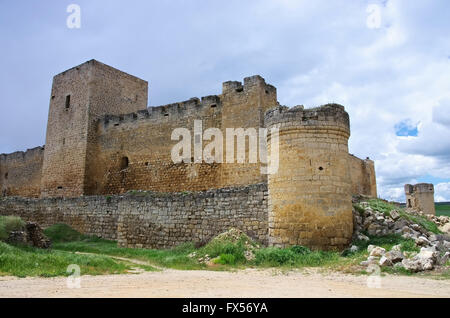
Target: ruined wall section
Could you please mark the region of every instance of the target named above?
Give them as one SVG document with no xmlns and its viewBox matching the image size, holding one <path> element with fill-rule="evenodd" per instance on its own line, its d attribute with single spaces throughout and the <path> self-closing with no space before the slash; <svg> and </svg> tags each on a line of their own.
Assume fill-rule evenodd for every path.
<svg viewBox="0 0 450 318">
<path fill-rule="evenodd" d="M 246 136 L 245 149 L 245 164 L 241 164 L 237 163 L 237 137 L 234 138 L 234 163 L 227 163 L 226 160 L 227 153 L 226 148 L 226 133 L 225 128 L 254 128 L 259 138 L 259 128 L 264 126 L 264 115 L 266 111 L 278 105 L 276 88 L 268 83 L 259 75 L 244 78 L 243 84 L 238 81 L 231 81 L 223 83 L 223 91 L 221 97 L 223 104 L 222 124 L 225 142 L 224 145 L 224 162 L 221 168 L 220 186 L 233 186 L 257 183 L 260 182 L 267 182 L 267 175 L 260 173 L 261 163 L 258 154 L 256 163 L 249 163 L 249 138 Z"/>
<path fill-rule="evenodd" d="M 135 195 L 115 196 L 88 196 L 76 198 L 49 198 L 37 199 L 15 198 L 0 198 L 0 215 L 17 215 L 25 220 L 37 222 L 45 228 L 58 223 L 65 223 L 84 234 L 97 236 L 107 239 L 117 240 L 120 247 L 170 248 L 183 243 L 190 242 L 200 244 L 209 241 L 212 237 L 233 227 L 242 230 L 254 239 L 267 245 L 267 184 L 258 184 L 244 187 L 219 189 L 188 193 L 162 193 L 142 192 Z"/>
<path fill-rule="evenodd" d="M 0 154 L 0 196 L 13 196 L 36 197 L 40 197 L 42 167 L 44 155 L 44 147 L 37 147 L 23 152 L 17 152 L 9 154 Z"/>
<path fill-rule="evenodd" d="M 427 214 L 434 215 L 436 214 L 435 210 L 434 191 L 434 185 L 427 183 L 421 183 L 414 185 L 406 184 L 404 188 L 405 188 L 406 203 L 406 207 L 420 210 Z"/>
<path fill-rule="evenodd" d="M 363 160 L 349 153 L 349 160 L 350 174 L 352 185 L 352 194 L 355 195 L 361 194 L 377 198 L 377 191 L 375 169 L 374 162 L 368 158 Z"/>
<path fill-rule="evenodd" d="M 218 188 L 218 181 L 220 174 L 220 164 L 214 163 L 194 163 L 194 120 L 201 120 L 203 130 L 212 127 L 221 129 L 221 117 L 223 106 L 219 96 L 206 96 L 201 99 L 193 98 L 188 101 L 150 108 L 146 110 L 119 116 L 106 116 L 97 122 L 97 146 L 95 159 L 96 169 L 91 172 L 91 177 L 97 181 L 96 187 L 91 189 L 92 194 L 108 194 L 121 193 L 136 189 L 168 192 L 205 190 L 211 188 Z M 191 135 L 191 163 L 173 163 L 171 156 L 171 149 L 179 140 L 171 140 L 172 131 L 177 128 L 185 128 L 189 130 Z M 204 141 L 203 146 L 208 142 Z"/>
<path fill-rule="evenodd" d="M 351 182 L 348 163 L 348 139 L 350 134 L 349 117 L 343 106 L 335 104 L 331 104 L 307 110 L 299 106 L 290 109 L 286 107 L 278 107 L 266 113 L 266 124 L 268 128 L 279 127 L 279 168 L 277 172 L 269 175 L 268 181 L 269 197 L 269 245 L 282 247 L 294 245 L 303 245 L 315 249 L 344 249 L 350 241 L 353 231 L 351 192 Z M 271 138 L 275 138 L 269 131 L 268 138 L 269 154 L 271 154 Z"/>
</svg>

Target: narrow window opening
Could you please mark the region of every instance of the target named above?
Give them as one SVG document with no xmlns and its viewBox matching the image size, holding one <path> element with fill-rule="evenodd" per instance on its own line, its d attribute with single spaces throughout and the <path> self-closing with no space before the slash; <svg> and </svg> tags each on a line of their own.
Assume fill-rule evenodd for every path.
<svg viewBox="0 0 450 318">
<path fill-rule="evenodd" d="M 321 171 L 323 171 L 325 169 L 322 167 L 317 168 Z"/>
<path fill-rule="evenodd" d="M 269 94 L 269 91 L 267 90 L 264 91 L 266 92 L 264 93 Z"/>
<path fill-rule="evenodd" d="M 6 178 L 4 179 L 8 179 L 8 173 L 5 173 L 4 177 Z"/>
<path fill-rule="evenodd" d="M 411 207 L 411 199 L 408 199 L 408 207 Z"/>
<path fill-rule="evenodd" d="M 58 186 L 57 188 L 58 190 L 62 190 L 64 188 L 62 186 Z"/>
<path fill-rule="evenodd" d="M 170 115 L 167 113 L 164 114 L 165 118 L 166 117 Z"/>
<path fill-rule="evenodd" d="M 124 169 L 128 168 L 129 165 L 129 161 L 128 157 L 122 157 L 121 162 L 121 170 L 125 170 Z"/>
<path fill-rule="evenodd" d="M 149 166 L 149 162 L 145 162 L 145 166 Z"/>
<path fill-rule="evenodd" d="M 211 107 L 212 108 L 214 108 L 218 106 L 216 104 L 212 104 Z"/>
<path fill-rule="evenodd" d="M 237 92 L 242 92 L 243 90 L 242 86 L 241 88 L 237 88 L 236 91 Z"/>
<path fill-rule="evenodd" d="M 68 95 L 66 96 L 65 107 L 66 109 L 70 108 L 70 95 Z"/>
</svg>

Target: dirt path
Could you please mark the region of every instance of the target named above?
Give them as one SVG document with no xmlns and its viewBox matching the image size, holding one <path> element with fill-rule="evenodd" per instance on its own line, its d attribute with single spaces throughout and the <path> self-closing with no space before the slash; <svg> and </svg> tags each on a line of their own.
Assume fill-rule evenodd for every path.
<svg viewBox="0 0 450 318">
<path fill-rule="evenodd" d="M 322 274 L 313 269 L 284 273 L 276 272 L 272 270 L 256 270 L 251 269 L 234 272 L 194 271 L 165 270 L 158 272 L 148 272 L 137 274 L 94 276 L 81 276 L 81 289 L 68 289 L 66 283 L 66 278 L 27 278 L 21 279 L 10 277 L 0 277 L 0 297 L 410 297 L 450 297 L 450 280 L 435 280 L 423 278 L 399 276 L 389 276 L 381 277 L 381 288 L 368 288 L 367 283 L 368 276 L 356 276 L 339 273 L 332 273 Z"/>
</svg>

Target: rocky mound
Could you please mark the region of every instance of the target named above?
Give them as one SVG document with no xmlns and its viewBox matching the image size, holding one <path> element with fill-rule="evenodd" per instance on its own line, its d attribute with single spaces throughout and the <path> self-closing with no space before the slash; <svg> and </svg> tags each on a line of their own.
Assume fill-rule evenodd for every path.
<svg viewBox="0 0 450 318">
<path fill-rule="evenodd" d="M 368 248 L 369 256 L 366 261 L 361 262 L 361 265 L 366 266 L 372 265 L 402 267 L 408 270 L 415 272 L 433 269 L 437 265 L 444 265 L 450 259 L 450 236 L 446 233 L 434 233 L 440 231 L 447 229 L 450 225 L 450 217 L 444 216 L 438 217 L 424 214 L 422 211 L 417 211 L 410 209 L 404 210 L 399 208 L 387 210 L 388 205 L 383 205 L 378 208 L 371 206 L 368 201 L 361 200 L 354 205 L 353 216 L 354 214 L 354 240 L 364 240 L 368 241 L 369 239 L 363 232 L 373 236 L 379 236 L 391 234 L 397 234 L 406 239 L 412 239 L 420 250 L 420 253 L 410 252 L 402 252 L 399 244 L 395 246 L 389 251 L 379 246 L 369 245 Z M 356 246 L 352 246 L 350 251 L 358 250 Z"/>
</svg>

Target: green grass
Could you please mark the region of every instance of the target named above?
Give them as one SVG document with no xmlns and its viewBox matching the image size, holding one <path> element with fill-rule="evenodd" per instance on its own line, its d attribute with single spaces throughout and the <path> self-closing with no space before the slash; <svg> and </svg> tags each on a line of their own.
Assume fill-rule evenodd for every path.
<svg viewBox="0 0 450 318">
<path fill-rule="evenodd" d="M 450 217 L 450 205 L 437 204 L 435 205 L 436 215 L 438 216 L 442 215 Z"/>
<path fill-rule="evenodd" d="M 401 217 L 411 221 L 423 227 L 428 231 L 438 234 L 442 233 L 438 228 L 438 227 L 434 222 L 430 221 L 424 217 L 416 215 L 407 214 L 404 209 L 388 202 L 378 199 L 372 199 L 368 201 L 369 205 L 374 211 L 378 211 L 384 213 L 382 214 L 388 215 L 393 210 L 397 210 Z"/>
<path fill-rule="evenodd" d="M 52 242 L 56 243 L 57 242 L 61 242 L 80 241 L 88 237 L 86 237 L 86 236 L 73 229 L 69 226 L 65 224 L 56 224 L 44 230 L 44 234 L 49 238 L 50 238 Z"/>
<path fill-rule="evenodd" d="M 0 241 L 0 275 L 9 275 L 21 277 L 32 276 L 42 276 L 46 277 L 61 276 L 70 276 L 67 272 L 67 267 L 71 264 L 79 265 L 82 275 L 116 274 L 125 272 L 131 267 L 121 262 L 117 262 L 109 257 L 103 256 L 79 255 L 62 251 L 50 250 L 44 250 L 31 247 L 26 247 L 12 246 Z"/>
<path fill-rule="evenodd" d="M 359 246 L 359 251 L 342 253 L 335 251 L 313 251 L 303 246 L 295 246 L 288 248 L 279 248 L 271 247 L 259 248 L 244 235 L 236 239 L 222 238 L 213 240 L 201 248 L 195 248 L 194 244 L 189 243 L 183 244 L 175 248 L 163 250 L 123 248 L 117 247 L 117 242 L 82 235 L 67 226 L 56 225 L 45 231 L 49 237 L 56 239 L 53 245 L 53 250 L 40 250 L 29 247 L 13 247 L 6 244 L 0 245 L 0 275 L 31 276 L 55 276 L 68 275 L 65 270 L 69 264 L 79 264 L 82 274 L 124 273 L 132 266 L 154 271 L 153 267 L 145 265 L 139 266 L 113 259 L 114 256 L 145 261 L 150 264 L 166 268 L 189 270 L 207 269 L 214 270 L 230 270 L 247 267 L 260 268 L 275 267 L 289 269 L 308 267 L 321 267 L 355 273 L 355 269 L 362 272 L 359 263 L 368 257 L 367 246 L 371 244 L 380 246 L 389 250 L 395 245 L 400 244 L 403 251 L 419 251 L 413 240 L 403 238 L 399 235 L 391 235 L 379 237 L 369 236 L 369 241 L 357 241 L 352 244 Z M 207 255 L 213 260 L 213 265 L 199 262 L 199 258 Z M 245 258 L 244 252 L 249 249 L 253 250 L 254 259 L 249 261 Z M 404 274 L 401 270 L 385 269 L 382 271 Z M 91 253 L 97 255 L 73 254 L 79 252 Z M 195 257 L 188 256 L 195 251 Z"/>
<path fill-rule="evenodd" d="M 0 216 L 0 241 L 4 241 L 9 238 L 9 233 L 12 231 L 17 231 L 25 228 L 25 223 L 20 217 L 12 216 Z"/>
<path fill-rule="evenodd" d="M 98 240 L 93 241 L 88 239 L 83 241 L 67 242 L 54 243 L 53 248 L 58 250 L 75 252 L 75 251 L 105 255 L 116 256 L 147 261 L 153 264 L 164 267 L 178 269 L 200 269 L 205 268 L 205 265 L 199 264 L 195 258 L 190 258 L 188 255 L 195 250 L 194 244 L 183 244 L 173 249 L 167 250 L 142 249 L 124 248 L 117 247 L 116 241 Z"/>
</svg>

